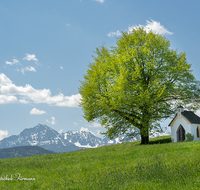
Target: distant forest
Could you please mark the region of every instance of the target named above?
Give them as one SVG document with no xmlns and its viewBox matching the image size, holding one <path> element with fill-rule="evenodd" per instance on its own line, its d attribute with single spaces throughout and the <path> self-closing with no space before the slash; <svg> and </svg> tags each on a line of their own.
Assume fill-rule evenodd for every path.
<svg viewBox="0 0 200 190">
<path fill-rule="evenodd" d="M 22 146 L 18 147 L 6 148 L 0 149 L 0 159 L 10 158 L 23 157 L 39 155 L 50 154 L 55 154 L 58 152 L 51 151 L 38 146 Z"/>
</svg>

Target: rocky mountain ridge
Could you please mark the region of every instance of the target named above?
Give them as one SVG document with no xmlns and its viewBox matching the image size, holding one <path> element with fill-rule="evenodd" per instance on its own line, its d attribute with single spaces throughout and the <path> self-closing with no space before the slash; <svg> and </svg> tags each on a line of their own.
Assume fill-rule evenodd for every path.
<svg viewBox="0 0 200 190">
<path fill-rule="evenodd" d="M 140 137 L 135 138 L 131 140 L 126 140 L 126 136 L 122 136 L 118 138 L 111 140 L 107 138 L 103 138 L 103 139 L 96 136 L 91 132 L 85 131 L 70 131 L 62 133 L 60 133 L 44 124 L 38 124 L 38 125 L 32 128 L 28 128 L 23 130 L 19 135 L 13 135 L 0 141 L 0 148 L 6 148 L 22 146 L 39 146 L 52 151 L 59 152 L 67 152 L 74 151 L 87 148 L 93 148 L 101 146 L 121 143 L 119 140 L 120 138 L 125 140 L 123 141 L 133 141 L 139 139 Z M 167 130 L 166 132 L 162 134 L 157 132 L 155 132 L 153 137 L 165 135 L 169 135 L 170 134 Z"/>
<path fill-rule="evenodd" d="M 38 125 L 32 128 L 25 129 L 18 135 L 13 135 L 0 141 L 0 148 L 7 148 L 21 146 L 40 146 L 49 150 L 55 151 L 58 152 L 65 152 L 74 151 L 86 148 L 92 148 L 105 145 L 111 144 L 115 144 L 118 142 L 115 140 L 111 142 L 110 140 L 106 138 L 102 139 L 96 136 L 90 132 L 82 131 L 69 131 L 64 133 L 60 133 L 44 124 L 38 124 Z"/>
</svg>

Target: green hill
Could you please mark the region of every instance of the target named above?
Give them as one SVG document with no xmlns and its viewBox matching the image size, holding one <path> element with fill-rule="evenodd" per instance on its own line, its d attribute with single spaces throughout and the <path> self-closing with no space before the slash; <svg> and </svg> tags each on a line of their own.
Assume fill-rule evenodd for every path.
<svg viewBox="0 0 200 190">
<path fill-rule="evenodd" d="M 56 152 L 51 151 L 38 146 L 22 146 L 18 147 L 6 148 L 0 149 L 0 159 L 10 158 L 23 157 L 39 155 L 50 154 L 55 154 Z"/>
<path fill-rule="evenodd" d="M 170 136 L 156 138 L 151 140 L 152 144 L 148 145 L 139 145 L 140 142 L 132 142 L 100 147 L 99 148 L 89 149 L 65 153 L 51 154 L 20 158 L 2 159 L 0 161 L 0 189 L 74 189 L 101 189 L 139 189 L 143 190 L 148 189 L 154 189 L 158 190 L 163 189 L 196 189 L 200 190 L 200 142 L 165 143 L 170 141 Z M 9 180 L 9 178 L 13 180 L 7 181 L 4 180 Z M 23 182 L 22 178 L 26 178 Z"/>
</svg>

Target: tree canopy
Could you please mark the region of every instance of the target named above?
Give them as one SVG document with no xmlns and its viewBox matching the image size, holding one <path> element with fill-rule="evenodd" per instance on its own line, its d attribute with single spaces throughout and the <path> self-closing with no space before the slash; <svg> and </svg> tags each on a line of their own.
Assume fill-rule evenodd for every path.
<svg viewBox="0 0 200 190">
<path fill-rule="evenodd" d="M 137 131 L 141 136 L 141 143 L 146 145 L 149 141 L 149 132 L 153 129 L 159 129 L 159 123 L 162 119 L 166 119 L 175 113 L 175 108 L 180 104 L 191 110 L 199 109 L 200 95 L 199 83 L 192 74 L 191 65 L 187 62 L 185 53 L 178 53 L 177 50 L 170 49 L 170 42 L 163 35 L 157 34 L 151 31 L 149 33 L 142 28 L 136 28 L 130 32 L 123 32 L 122 36 L 117 39 L 116 47 L 107 48 L 103 45 L 95 50 L 94 62 L 90 63 L 86 74 L 79 88 L 79 91 L 82 97 L 80 104 L 84 114 L 84 118 L 90 122 L 98 120 L 102 126 L 108 129 L 104 134 L 111 139 L 117 137 L 118 135 L 125 134 L 133 138 Z"/>
</svg>

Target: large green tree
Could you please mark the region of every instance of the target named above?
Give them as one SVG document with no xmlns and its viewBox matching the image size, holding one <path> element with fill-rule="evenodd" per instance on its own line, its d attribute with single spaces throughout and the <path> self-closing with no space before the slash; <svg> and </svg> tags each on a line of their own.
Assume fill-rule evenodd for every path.
<svg viewBox="0 0 200 190">
<path fill-rule="evenodd" d="M 163 119 L 170 117 L 174 112 L 176 107 L 181 104 L 189 109 L 195 110 L 199 108 L 200 94 L 199 83 L 192 74 L 191 65 L 187 62 L 185 53 L 178 53 L 177 50 L 170 49 L 170 42 L 162 35 L 157 34 L 151 31 L 149 33 L 142 28 L 135 28 L 131 33 L 125 32 L 122 35 L 117 41 L 116 46 L 109 49 L 104 46 L 96 49 L 94 58 L 94 62 L 89 64 L 89 68 L 79 88 L 82 98 L 79 106 L 83 109 L 84 117 L 87 121 L 91 122 L 96 120 L 102 124 L 107 130 L 104 134 L 111 139 L 121 134 L 125 134 L 132 138 L 138 131 L 141 136 L 141 144 L 148 144 L 149 140 L 149 132 L 153 129 L 159 129 L 159 122 Z"/>
</svg>

